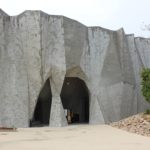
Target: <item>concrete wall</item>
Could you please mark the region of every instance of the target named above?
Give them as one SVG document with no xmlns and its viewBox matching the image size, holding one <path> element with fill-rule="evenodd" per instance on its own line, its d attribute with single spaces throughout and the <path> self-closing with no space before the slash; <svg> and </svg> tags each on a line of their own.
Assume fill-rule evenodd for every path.
<svg viewBox="0 0 150 150">
<path fill-rule="evenodd" d="M 97 27 L 95 28 L 91 27 L 89 30 L 90 56 L 91 62 L 90 66 L 91 72 L 90 70 L 91 76 L 91 84 L 90 88 L 91 94 L 91 115 L 90 122 L 96 124 L 94 123 L 107 122 L 116 121 L 129 115 L 133 113 L 132 111 L 135 106 L 134 104 L 133 106 L 134 96 L 133 94 L 135 82 L 134 80 L 133 69 L 125 35 L 122 28 L 115 32 Z M 94 108 L 97 108 L 97 113 L 99 110 L 99 114 L 96 114 Z M 99 116 L 99 120 L 97 119 Z"/>
<path fill-rule="evenodd" d="M 140 92 L 140 78 L 139 74 L 142 67 L 150 67 L 150 59 L 148 54 L 150 50 L 150 39 L 136 38 L 131 35 L 125 35 L 123 29 L 113 31 L 97 27 L 88 27 L 74 20 L 61 16 L 55 16 L 46 14 L 40 11 L 26 11 L 17 16 L 9 16 L 0 9 L 0 92 L 0 126 L 13 127 L 28 127 L 33 115 L 39 94 L 47 79 L 50 79 L 52 94 L 52 100 L 50 118 L 50 126 L 65 126 L 67 124 L 60 96 L 61 91 L 65 76 L 68 77 L 77 77 L 83 79 L 88 88 L 90 95 L 90 123 L 93 124 L 106 123 L 119 120 L 135 113 L 142 111 L 149 106 L 144 100 Z"/>
<path fill-rule="evenodd" d="M 150 68 L 149 60 L 150 44 L 150 39 L 142 38 L 135 38 L 134 35 L 126 35 L 128 45 L 131 57 L 134 70 L 135 82 L 136 83 L 135 86 L 136 87 L 134 92 L 135 94 L 135 100 L 137 107 L 137 112 L 141 112 L 147 110 L 145 109 L 149 108 L 149 104 L 145 101 L 143 95 L 142 97 L 141 88 L 141 80 L 140 75 L 143 67 Z"/>
</svg>

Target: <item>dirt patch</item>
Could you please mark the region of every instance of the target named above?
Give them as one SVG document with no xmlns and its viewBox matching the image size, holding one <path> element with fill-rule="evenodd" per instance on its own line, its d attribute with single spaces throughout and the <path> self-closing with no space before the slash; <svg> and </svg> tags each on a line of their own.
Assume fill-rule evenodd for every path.
<svg viewBox="0 0 150 150">
<path fill-rule="evenodd" d="M 12 128 L 0 127 L 0 132 L 16 132 L 17 130 L 17 128 Z"/>
</svg>

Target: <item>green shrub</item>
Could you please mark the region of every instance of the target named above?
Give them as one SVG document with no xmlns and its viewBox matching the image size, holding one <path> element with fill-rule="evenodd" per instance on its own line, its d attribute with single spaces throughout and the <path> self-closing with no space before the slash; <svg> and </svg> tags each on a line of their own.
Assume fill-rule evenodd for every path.
<svg viewBox="0 0 150 150">
<path fill-rule="evenodd" d="M 147 109 L 145 112 L 145 114 L 150 114 L 150 109 Z"/>
<path fill-rule="evenodd" d="M 144 68 L 142 71 L 141 75 L 142 81 L 141 86 L 142 84 L 142 93 L 145 98 L 146 101 L 150 102 L 150 69 L 148 68 Z"/>
</svg>

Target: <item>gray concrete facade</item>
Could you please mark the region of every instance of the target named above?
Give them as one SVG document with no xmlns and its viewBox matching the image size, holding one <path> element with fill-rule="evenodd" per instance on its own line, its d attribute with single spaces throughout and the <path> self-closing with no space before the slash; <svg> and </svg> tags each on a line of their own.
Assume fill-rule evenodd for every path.
<svg viewBox="0 0 150 150">
<path fill-rule="evenodd" d="M 65 116 L 63 107 L 60 96 L 61 91 L 65 77 L 77 77 L 83 80 L 87 86 L 89 90 L 90 103 L 89 120 L 89 124 L 101 124 L 119 120 L 130 115 L 143 111 L 148 107 L 150 107 L 148 103 L 144 102 L 143 98 L 140 91 L 140 72 L 143 67 L 150 67 L 150 39 L 140 38 L 134 38 L 134 35 L 125 35 L 123 28 L 116 31 L 109 30 L 99 27 L 88 27 L 74 20 L 61 16 L 49 15 L 41 11 L 26 11 L 17 16 L 10 16 L 1 10 L 0 11 L 0 126 L 9 127 L 28 127 L 31 119 L 33 115 L 39 94 L 47 79 L 49 79 L 52 92 L 52 100 L 49 126 L 66 126 L 67 122 Z"/>
</svg>

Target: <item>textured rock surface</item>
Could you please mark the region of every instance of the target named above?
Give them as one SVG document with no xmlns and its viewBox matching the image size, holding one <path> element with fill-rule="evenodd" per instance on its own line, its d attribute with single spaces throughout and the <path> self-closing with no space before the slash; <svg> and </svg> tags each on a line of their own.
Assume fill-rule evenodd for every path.
<svg viewBox="0 0 150 150">
<path fill-rule="evenodd" d="M 138 134 L 145 136 L 149 136 L 150 138 L 150 115 L 140 114 L 136 115 L 135 115 L 125 119 L 121 120 L 118 122 L 114 122 L 110 124 L 111 126 L 116 127 L 120 129 L 126 130 L 126 131 Z"/>
<path fill-rule="evenodd" d="M 0 93 L 0 126 L 13 127 L 28 127 L 30 119 L 32 119 L 34 111 L 39 94 L 47 79 L 49 78 L 52 91 L 52 101 L 50 119 L 50 126 L 63 126 L 67 124 L 60 96 L 61 90 L 65 76 L 68 77 L 77 77 L 83 79 L 89 89 L 90 101 L 90 118 L 89 123 L 94 124 L 105 123 L 118 120 L 143 110 L 149 105 L 145 102 L 143 102 L 140 92 L 140 79 L 139 74 L 143 66 L 150 67 L 150 60 L 148 54 L 150 50 L 150 40 L 148 39 L 135 38 L 131 35 L 125 35 L 123 29 L 113 31 L 97 27 L 87 27 L 77 21 L 61 16 L 55 16 L 46 14 L 40 11 L 26 11 L 17 16 L 9 16 L 0 9 Z"/>
</svg>

